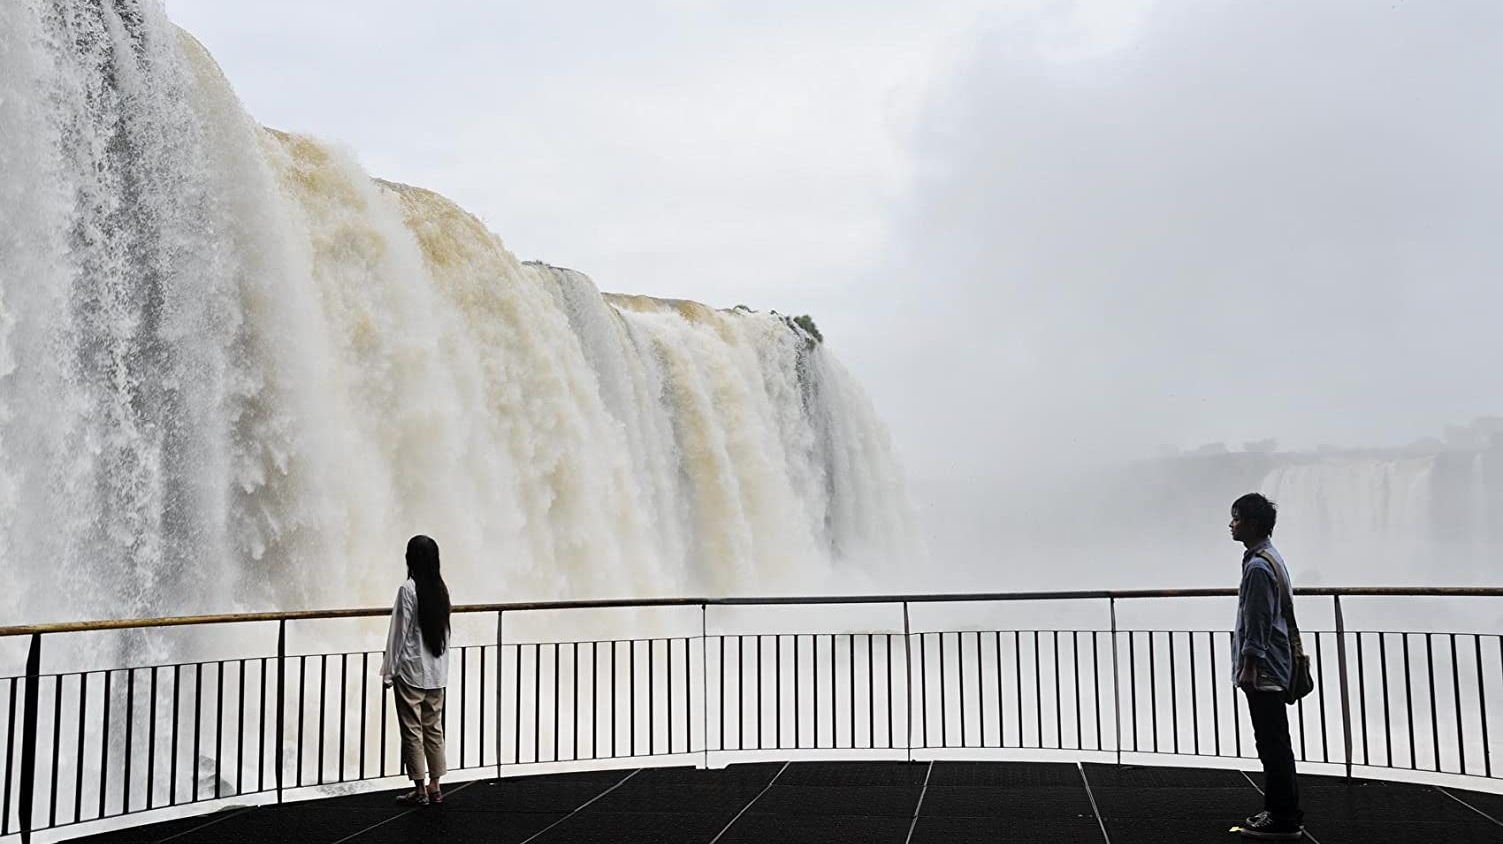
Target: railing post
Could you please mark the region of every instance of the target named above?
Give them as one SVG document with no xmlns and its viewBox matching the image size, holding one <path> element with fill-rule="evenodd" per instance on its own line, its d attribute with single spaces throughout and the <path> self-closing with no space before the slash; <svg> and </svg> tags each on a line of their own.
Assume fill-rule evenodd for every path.
<svg viewBox="0 0 1503 844">
<path fill-rule="evenodd" d="M 1121 744 L 1122 727 L 1121 718 L 1121 705 L 1117 635 L 1117 625 L 1115 609 L 1115 597 L 1109 597 L 1110 630 L 1112 653 L 1114 712 L 1116 764 L 1120 768 L 1122 751 Z"/>
<path fill-rule="evenodd" d="M 905 706 L 907 727 L 906 732 L 905 747 L 907 754 L 907 761 L 912 762 L 913 704 L 913 693 L 909 605 L 906 600 L 902 602 L 904 629 L 905 672 L 905 694 L 906 702 Z"/>
<path fill-rule="evenodd" d="M 708 649 L 707 626 L 707 603 L 701 603 L 701 654 L 702 716 L 702 734 L 704 753 L 704 768 L 709 769 L 708 695 L 708 685 L 707 656 Z M 723 687 L 720 692 L 723 699 L 725 692 Z M 692 733 L 689 738 L 692 750 Z M 723 732 L 724 725 L 722 721 L 721 727 Z"/>
<path fill-rule="evenodd" d="M 500 705 L 504 699 L 502 695 L 502 683 L 499 678 L 502 674 L 502 654 L 504 656 L 506 636 L 505 619 L 507 619 L 507 610 L 496 610 L 496 779 L 500 779 L 500 750 L 504 744 L 502 740 L 502 718 L 500 718 Z M 517 659 L 522 659 L 522 650 L 517 650 Z M 591 689 L 596 687 L 591 683 Z"/>
<path fill-rule="evenodd" d="M 277 693 L 275 772 L 277 803 L 281 804 L 283 799 L 285 720 L 285 670 L 286 636 L 285 632 L 286 620 L 282 619 L 278 623 L 277 654 Z"/>
<path fill-rule="evenodd" d="M 1344 747 L 1345 771 L 1345 779 L 1350 782 L 1352 775 L 1352 750 L 1353 746 L 1350 707 L 1347 654 L 1344 621 L 1339 594 L 1333 596 L 1337 645 L 1338 667 Z"/>
<path fill-rule="evenodd" d="M 20 836 L 23 844 L 29 844 L 31 838 L 36 756 L 36 738 L 37 728 L 41 640 L 41 633 L 32 633 L 27 660 L 23 718 L 22 755 L 20 782 Z"/>
</svg>

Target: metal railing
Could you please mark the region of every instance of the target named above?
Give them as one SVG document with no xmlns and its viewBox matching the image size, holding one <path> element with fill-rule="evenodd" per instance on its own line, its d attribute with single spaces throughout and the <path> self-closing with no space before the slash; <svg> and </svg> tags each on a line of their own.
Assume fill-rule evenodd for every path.
<svg viewBox="0 0 1503 844">
<path fill-rule="evenodd" d="M 1197 589 L 827 597 L 584 601 L 457 606 L 456 615 L 494 615 L 494 640 L 453 646 L 445 724 L 451 772 L 474 776 L 562 763 L 582 765 L 660 757 L 706 765 L 792 753 L 903 758 L 996 754 L 1144 762 L 1165 756 L 1255 759 L 1250 732 L 1231 681 L 1230 632 L 1209 630 L 1129 629 L 1118 626 L 1119 601 L 1233 597 L 1235 589 Z M 281 802 L 289 791 L 378 782 L 402 775 L 393 714 L 378 676 L 379 650 L 288 653 L 287 623 L 380 617 L 389 609 L 362 609 L 208 616 L 0 627 L 0 638 L 29 637 L 24 674 L 0 677 L 0 716 L 5 722 L 0 836 L 57 830 L 135 814 L 251 800 Z M 1304 631 L 1318 688 L 1291 711 L 1291 733 L 1301 762 L 1398 778 L 1442 774 L 1496 782 L 1493 759 L 1503 681 L 1503 634 L 1347 630 L 1342 598 L 1500 598 L 1503 588 L 1319 588 L 1296 590 L 1307 618 L 1314 599 L 1330 598 L 1335 629 Z M 275 622 L 276 647 L 250 656 L 42 672 L 43 644 L 80 633 Z M 618 609 L 698 614 L 698 630 L 677 635 L 537 641 L 507 640 L 507 620 L 542 613 Z M 918 606 L 1059 601 L 1105 602 L 1105 625 L 1075 629 L 971 625 L 915 630 L 909 612 Z M 891 623 L 852 630 L 711 632 L 713 608 L 844 606 L 889 612 Z"/>
</svg>

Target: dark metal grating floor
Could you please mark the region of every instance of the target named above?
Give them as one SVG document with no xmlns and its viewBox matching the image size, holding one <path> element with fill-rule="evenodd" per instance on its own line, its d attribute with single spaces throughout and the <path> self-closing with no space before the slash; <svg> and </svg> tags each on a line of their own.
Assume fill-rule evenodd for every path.
<svg viewBox="0 0 1503 844">
<path fill-rule="evenodd" d="M 392 805 L 392 791 L 236 810 L 82 838 L 95 844 L 285 842 L 293 844 L 401 844 L 488 842 L 500 844 L 710 844 L 802 844 L 957 844 L 1001 842 L 1153 844 L 1241 840 L 1226 835 L 1229 824 L 1261 807 L 1257 777 L 1231 771 L 1000 762 L 810 762 L 735 765 L 719 771 L 665 768 L 485 780 L 451 786 L 444 808 L 408 811 Z M 1503 843 L 1503 796 L 1391 783 L 1303 777 L 1308 832 L 1318 844 L 1382 844 L 1386 842 Z"/>
</svg>

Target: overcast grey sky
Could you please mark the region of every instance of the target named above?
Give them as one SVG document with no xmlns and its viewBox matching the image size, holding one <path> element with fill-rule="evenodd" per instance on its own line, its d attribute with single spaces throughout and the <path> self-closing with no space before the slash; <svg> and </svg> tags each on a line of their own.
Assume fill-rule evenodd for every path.
<svg viewBox="0 0 1503 844">
<path fill-rule="evenodd" d="M 1276 437 L 1288 445 L 1400 443 L 1503 408 L 1496 372 L 1503 232 L 1502 5 L 1492 0 L 1351 0 L 1016 2 L 388 2 L 169 0 L 172 18 L 207 44 L 258 121 L 349 145 L 373 174 L 437 189 L 481 216 L 518 255 L 584 270 L 603 288 L 814 315 L 839 356 L 861 379 L 891 427 L 911 475 L 921 479 L 1004 476 L 1067 456 L 1140 455 L 1157 446 Z"/>
</svg>

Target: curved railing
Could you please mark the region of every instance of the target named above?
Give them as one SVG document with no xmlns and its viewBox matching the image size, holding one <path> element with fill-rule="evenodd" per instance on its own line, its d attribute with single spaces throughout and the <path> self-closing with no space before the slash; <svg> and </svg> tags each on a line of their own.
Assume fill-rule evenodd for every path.
<svg viewBox="0 0 1503 844">
<path fill-rule="evenodd" d="M 1222 599 L 1229 618 L 1235 589 L 952 594 L 539 602 L 455 606 L 456 632 L 445 717 L 451 771 L 464 777 L 658 759 L 706 766 L 773 756 L 920 758 L 996 756 L 1146 762 L 1172 757 L 1255 760 L 1251 734 L 1231 683 L 1230 634 L 1223 630 L 1119 624 L 1119 602 L 1149 602 L 1159 617 L 1180 616 L 1200 599 Z M 381 653 L 368 647 L 305 650 L 288 646 L 288 625 L 317 627 L 311 640 L 380 642 L 374 624 L 334 631 L 333 626 L 387 615 L 385 608 L 203 616 L 0 627 L 0 645 L 25 637 L 25 671 L 0 678 L 0 718 L 5 722 L 0 836 L 135 822 L 133 815 L 193 812 L 236 802 L 267 802 L 400 781 L 394 717 L 376 673 Z M 1443 777 L 1498 783 L 1493 761 L 1503 697 L 1503 636 L 1490 632 L 1353 630 L 1346 627 L 1342 599 L 1399 599 L 1401 607 L 1424 599 L 1501 598 L 1499 588 L 1313 588 L 1297 590 L 1318 689 L 1291 712 L 1291 732 L 1304 769 L 1412 780 Z M 118 657 L 125 664 L 93 665 L 100 655 L 150 652 L 146 637 L 204 625 L 215 631 L 215 655 L 176 662 Z M 183 631 L 174 651 L 203 654 L 207 634 Z M 1042 622 L 1019 624 L 1027 606 L 1051 608 Z M 1326 607 L 1331 629 L 1312 629 Z M 79 644 L 113 636 L 107 648 Z M 547 635 L 567 624 L 574 636 Z M 1069 623 L 1095 614 L 1101 624 Z M 474 641 L 477 620 L 488 632 Z"/>
</svg>

